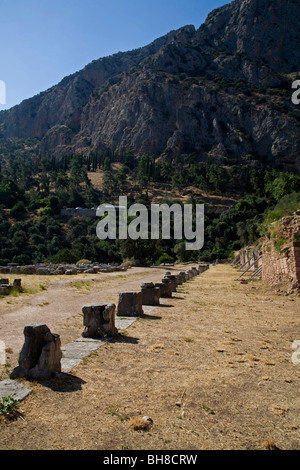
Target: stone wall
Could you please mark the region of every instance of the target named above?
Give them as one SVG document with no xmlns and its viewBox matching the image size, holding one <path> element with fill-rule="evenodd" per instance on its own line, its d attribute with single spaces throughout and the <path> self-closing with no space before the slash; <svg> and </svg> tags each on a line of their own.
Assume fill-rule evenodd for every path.
<svg viewBox="0 0 300 470">
<path fill-rule="evenodd" d="M 270 238 L 265 239 L 262 246 L 262 280 L 273 286 L 278 285 L 283 283 L 287 283 L 289 288 L 294 289 L 300 289 L 300 211 L 297 211 L 293 216 L 285 217 L 276 223 L 272 224 Z"/>
<path fill-rule="evenodd" d="M 300 242 L 290 242 L 283 247 L 278 254 L 272 243 L 266 243 L 263 250 L 263 259 L 262 280 L 273 286 L 287 282 L 292 289 L 300 288 Z"/>
<path fill-rule="evenodd" d="M 28 265 L 20 266 L 14 263 L 10 263 L 6 266 L 0 266 L 0 274 L 26 274 L 49 275 L 53 275 L 64 274 L 71 275 L 83 273 L 113 272 L 118 271 L 126 271 L 128 268 L 122 265 L 112 265 L 95 263 L 89 264 L 44 264 Z"/>
</svg>

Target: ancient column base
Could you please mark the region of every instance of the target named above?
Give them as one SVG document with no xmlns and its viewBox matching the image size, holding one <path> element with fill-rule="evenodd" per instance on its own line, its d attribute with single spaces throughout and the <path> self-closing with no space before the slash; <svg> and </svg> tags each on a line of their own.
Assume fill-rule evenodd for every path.
<svg viewBox="0 0 300 470">
<path fill-rule="evenodd" d="M 37 380 L 51 378 L 61 371 L 61 359 L 62 357 L 60 337 L 56 334 L 52 334 L 50 330 L 45 324 L 39 323 L 34 323 L 29 325 L 25 326 L 24 331 L 25 341 L 18 358 L 19 365 L 11 373 L 10 378 L 13 379 L 24 377 Z"/>
</svg>

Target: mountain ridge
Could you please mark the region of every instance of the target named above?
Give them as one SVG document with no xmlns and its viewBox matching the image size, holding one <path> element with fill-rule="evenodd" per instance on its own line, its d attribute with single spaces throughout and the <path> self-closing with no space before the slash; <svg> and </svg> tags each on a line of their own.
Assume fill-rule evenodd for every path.
<svg viewBox="0 0 300 470">
<path fill-rule="evenodd" d="M 129 148 L 137 157 L 146 154 L 172 160 L 179 154 L 192 154 L 198 162 L 210 158 L 218 164 L 234 163 L 239 164 L 249 160 L 249 154 L 254 165 L 269 165 L 291 171 L 300 170 L 299 109 L 291 103 L 291 83 L 299 72 L 300 56 L 300 15 L 296 0 L 288 0 L 283 3 L 278 0 L 237 0 L 211 12 L 204 23 L 197 29 L 191 24 L 168 33 L 144 47 L 95 60 L 79 71 L 66 77 L 58 84 L 10 109 L 0 113 L 0 132 L 3 138 L 39 138 L 39 153 L 58 158 L 74 152 L 87 155 L 93 150 L 109 149 L 119 154 Z"/>
</svg>

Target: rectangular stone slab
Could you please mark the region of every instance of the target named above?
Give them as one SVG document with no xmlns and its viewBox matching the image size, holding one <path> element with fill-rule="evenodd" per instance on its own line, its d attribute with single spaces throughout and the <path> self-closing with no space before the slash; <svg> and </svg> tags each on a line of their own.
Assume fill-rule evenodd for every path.
<svg viewBox="0 0 300 470">
<path fill-rule="evenodd" d="M 0 398 L 8 397 L 9 396 L 15 394 L 14 398 L 20 401 L 24 399 L 26 396 L 30 394 L 32 390 L 24 386 L 23 384 L 13 380 L 9 379 L 6 379 L 0 382 Z"/>
</svg>

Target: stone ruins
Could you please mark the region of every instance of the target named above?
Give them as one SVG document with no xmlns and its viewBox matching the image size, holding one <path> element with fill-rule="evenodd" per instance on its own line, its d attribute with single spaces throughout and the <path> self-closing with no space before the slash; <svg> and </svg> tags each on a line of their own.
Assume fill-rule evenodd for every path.
<svg viewBox="0 0 300 470">
<path fill-rule="evenodd" d="M 26 274 L 49 275 L 74 275 L 82 273 L 92 273 L 105 272 L 125 271 L 129 268 L 127 266 L 119 265 L 114 265 L 94 263 L 88 264 L 83 263 L 73 264 L 41 264 L 20 266 L 14 263 L 10 263 L 6 266 L 0 266 L 0 274 Z"/>
<path fill-rule="evenodd" d="M 172 285 L 171 281 L 167 278 L 163 278 L 161 281 L 161 283 L 156 283 L 155 286 L 160 288 L 160 297 L 164 298 L 168 298 L 172 297 Z"/>
<path fill-rule="evenodd" d="M 142 298 L 142 291 L 133 291 L 131 292 L 123 292 L 119 293 L 119 298 L 118 302 L 117 315 L 120 316 L 135 316 L 139 317 L 139 316 L 143 315 Z"/>
<path fill-rule="evenodd" d="M 10 379 L 0 382 L 0 395 L 9 396 L 9 389 L 14 393 L 17 383 L 13 380 L 24 377 L 35 380 L 46 380 L 57 376 L 62 373 L 62 362 L 65 366 L 64 369 L 70 370 L 86 355 L 95 350 L 102 344 L 101 339 L 114 337 L 119 335 L 119 331 L 115 324 L 116 305 L 112 303 L 101 303 L 82 306 L 84 331 L 82 337 L 61 348 L 60 336 L 51 332 L 47 325 L 40 323 L 35 323 L 25 326 L 24 331 L 25 340 L 18 357 L 18 366 L 11 372 Z M 129 317 L 138 317 L 144 315 L 143 306 L 160 306 L 160 297 L 171 297 L 177 286 L 189 280 L 209 268 L 208 264 L 193 267 L 176 275 L 167 270 L 160 283 L 145 282 L 141 284 L 141 291 L 120 292 L 117 310 L 117 316 L 123 316 L 127 328 L 132 322 Z M 23 387 L 25 392 L 22 396 L 22 390 L 17 390 L 22 400 L 31 391 Z M 16 279 L 14 283 L 15 287 L 21 288 L 21 279 Z M 2 279 L 6 284 L 7 279 Z M 122 322 L 122 318 L 117 321 Z"/>
<path fill-rule="evenodd" d="M 57 373 L 61 371 L 61 362 L 62 355 L 60 345 L 61 345 L 59 335 L 51 333 L 50 329 L 45 324 L 39 323 L 34 323 L 29 325 L 25 326 L 24 330 L 25 342 L 19 354 L 18 363 L 20 364 L 15 368 L 11 374 L 11 378 L 14 379 L 25 377 L 36 380 L 41 379 L 47 379 L 53 377 Z"/>
<path fill-rule="evenodd" d="M 117 328 L 115 326 L 115 312 L 116 306 L 112 303 L 92 305 L 86 305 L 82 307 L 83 317 L 83 324 L 85 328 L 82 336 L 86 338 L 101 337 L 112 337 L 117 336 L 118 332 Z"/>
<path fill-rule="evenodd" d="M 159 299 L 160 297 L 160 288 L 155 286 L 152 282 L 145 282 L 141 284 L 142 300 L 142 305 L 159 305 L 160 303 Z"/>
<path fill-rule="evenodd" d="M 3 278 L 4 279 L 0 279 L 0 295 L 10 295 L 13 290 L 17 291 L 21 291 L 22 289 L 21 283 L 21 279 L 14 279 L 13 284 L 11 284 L 9 283 L 9 279 Z"/>
<path fill-rule="evenodd" d="M 262 248 L 262 280 L 273 286 L 279 285 L 285 283 L 289 289 L 296 289 L 300 291 L 300 209 L 291 216 L 282 218 L 276 225 L 277 240 L 265 238 Z"/>
<path fill-rule="evenodd" d="M 239 266 L 238 271 L 240 274 L 239 279 L 245 283 L 258 277 L 268 285 L 289 290 L 300 290 L 300 209 L 292 216 L 284 217 L 278 221 L 272 223 L 269 227 L 269 235 L 262 238 L 259 249 L 251 247 L 248 247 L 240 251 L 232 262 L 233 265 Z"/>
</svg>

